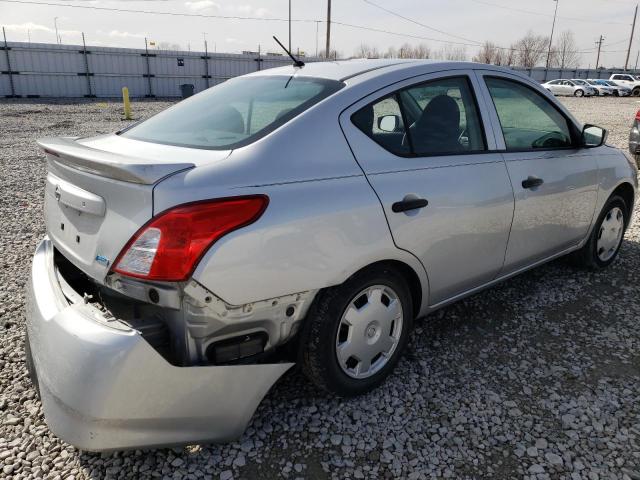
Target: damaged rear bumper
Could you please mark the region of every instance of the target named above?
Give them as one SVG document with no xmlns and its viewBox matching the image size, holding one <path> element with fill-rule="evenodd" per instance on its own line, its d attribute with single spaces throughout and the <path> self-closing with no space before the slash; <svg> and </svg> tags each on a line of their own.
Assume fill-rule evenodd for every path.
<svg viewBox="0 0 640 480">
<path fill-rule="evenodd" d="M 292 363 L 254 365 L 177 367 L 170 364 L 144 340 L 138 332 L 118 321 L 108 321 L 100 311 L 90 304 L 80 303 L 70 304 L 63 294 L 55 275 L 51 242 L 46 237 L 36 250 L 27 295 L 27 329 L 47 424 L 51 430 L 63 440 L 81 449 L 97 451 L 206 442 L 230 441 L 241 435 L 263 397 L 280 376 L 291 367 Z"/>
</svg>

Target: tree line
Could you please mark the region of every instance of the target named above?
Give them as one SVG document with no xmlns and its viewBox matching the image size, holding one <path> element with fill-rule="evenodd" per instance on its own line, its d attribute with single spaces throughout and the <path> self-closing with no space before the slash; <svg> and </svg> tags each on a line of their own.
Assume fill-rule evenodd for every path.
<svg viewBox="0 0 640 480">
<path fill-rule="evenodd" d="M 549 36 L 536 35 L 533 31 L 529 31 L 521 38 L 506 48 L 489 41 L 483 43 L 476 54 L 471 57 L 472 61 L 482 63 L 529 68 L 546 65 L 547 57 L 549 50 Z M 355 57 L 364 58 L 413 58 L 422 59 L 469 60 L 466 47 L 446 44 L 441 49 L 433 50 L 427 45 L 423 43 L 416 45 L 406 43 L 398 48 L 392 46 L 383 52 L 366 44 L 362 44 L 355 50 Z M 572 31 L 568 30 L 559 34 L 551 47 L 549 58 L 549 68 L 577 68 L 581 59 L 579 51 Z"/>
</svg>

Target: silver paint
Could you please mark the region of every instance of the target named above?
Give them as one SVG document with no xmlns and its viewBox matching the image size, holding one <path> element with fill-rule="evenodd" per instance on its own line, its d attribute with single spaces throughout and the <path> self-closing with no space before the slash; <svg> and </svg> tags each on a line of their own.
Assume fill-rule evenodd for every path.
<svg viewBox="0 0 640 480">
<path fill-rule="evenodd" d="M 320 63 L 262 71 L 254 75 L 290 74 L 343 80 L 346 87 L 254 143 L 232 151 L 216 151 L 152 144 L 111 135 L 75 140 L 46 140 L 41 144 L 59 155 L 47 154 L 49 173 L 45 195 L 47 238 L 35 255 L 28 299 L 27 326 L 42 386 L 45 415 L 53 431 L 77 447 L 97 450 L 229 439 L 240 435 L 264 393 L 291 364 L 203 367 L 170 365 L 132 328 L 88 304 L 52 273 L 51 254 L 53 246 L 94 281 L 138 301 L 147 301 L 150 287 L 158 288 L 158 304 L 174 331 L 183 336 L 188 359 L 202 361 L 202 350 L 212 341 L 256 328 L 269 332 L 270 347 L 276 347 L 291 338 L 318 290 L 340 284 L 360 270 L 381 260 L 403 265 L 415 274 L 422 296 L 416 314 L 420 316 L 584 245 L 606 200 L 622 183 L 637 188 L 636 169 L 619 151 L 609 147 L 528 153 L 507 153 L 496 113 L 482 77 L 488 74 L 521 81 L 545 96 L 579 129 L 583 127 L 547 92 L 528 77 L 505 69 L 471 63 L 379 60 Z M 378 146 L 350 123 L 350 115 L 363 106 L 403 86 L 452 75 L 467 75 L 475 91 L 487 141 L 487 153 L 401 159 Z M 270 202 L 261 219 L 218 240 L 201 259 L 189 283 L 160 285 L 109 275 L 109 267 L 96 259 L 97 255 L 113 261 L 134 233 L 157 213 L 186 202 L 250 194 L 268 194 Z M 429 206 L 409 214 L 392 212 L 391 204 L 408 196 L 427 198 Z M 519 183 L 532 174 L 546 180 L 542 186 L 524 192 Z M 283 318 L 284 306 L 297 305 L 294 319 Z"/>
</svg>

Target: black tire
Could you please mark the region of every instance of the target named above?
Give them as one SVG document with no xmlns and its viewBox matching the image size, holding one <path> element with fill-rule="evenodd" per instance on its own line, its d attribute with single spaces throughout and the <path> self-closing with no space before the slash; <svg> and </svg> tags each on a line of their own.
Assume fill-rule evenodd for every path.
<svg viewBox="0 0 640 480">
<path fill-rule="evenodd" d="M 322 290 L 311 307 L 300 335 L 299 344 L 299 359 L 303 372 L 315 385 L 324 390 L 343 397 L 349 397 L 363 394 L 373 389 L 384 381 L 394 368 L 405 349 L 413 322 L 413 311 L 410 291 L 406 281 L 396 270 L 383 266 L 374 266 L 355 275 L 339 286 Z M 374 285 L 386 286 L 396 294 L 402 307 L 402 329 L 395 349 L 382 368 L 367 378 L 358 379 L 348 376 L 338 362 L 336 347 L 336 341 L 343 313 L 363 290 Z"/>
<path fill-rule="evenodd" d="M 37 396 L 40 397 L 40 393 L 38 380 L 34 363 L 31 351 L 28 333 L 25 332 L 24 339 L 25 361 L 28 373 L 29 378 L 32 384 L 36 391 Z"/>
<path fill-rule="evenodd" d="M 611 211 L 616 207 L 620 209 L 623 215 L 623 237 L 629 222 L 630 213 L 624 200 L 621 196 L 614 195 L 608 199 L 599 215 L 588 241 L 583 247 L 572 255 L 572 259 L 576 265 L 595 270 L 603 269 L 615 261 L 619 252 L 622 242 L 622 237 L 611 257 L 605 260 L 601 259 L 598 254 L 598 240 L 602 233 L 601 229 L 603 223 Z"/>
<path fill-rule="evenodd" d="M 640 96 L 640 87 L 637 87 L 633 89 L 631 95 L 635 97 L 636 97 Z"/>
<path fill-rule="evenodd" d="M 585 93 L 584 90 L 580 89 L 579 89 L 574 92 L 574 96 L 579 97 L 583 97 Z"/>
</svg>

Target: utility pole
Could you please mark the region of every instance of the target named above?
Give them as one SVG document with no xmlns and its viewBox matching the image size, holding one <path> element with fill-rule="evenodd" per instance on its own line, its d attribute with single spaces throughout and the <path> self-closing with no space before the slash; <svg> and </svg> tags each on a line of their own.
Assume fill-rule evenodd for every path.
<svg viewBox="0 0 640 480">
<path fill-rule="evenodd" d="M 289 0 L 288 6 L 289 6 L 288 28 L 288 48 L 289 52 L 293 51 L 291 49 L 291 0 Z"/>
<path fill-rule="evenodd" d="M 640 59 L 640 49 L 637 54 L 634 70 L 636 70 L 637 72 L 638 66 L 638 62 Z"/>
<path fill-rule="evenodd" d="M 636 22 L 638 11 L 638 5 L 636 5 L 635 9 L 634 18 L 632 26 L 632 29 L 627 53 L 624 70 L 626 71 L 628 68 L 629 58 L 633 40 L 635 29 Z"/>
<path fill-rule="evenodd" d="M 318 55 L 318 39 L 319 25 L 320 21 L 316 21 L 316 33 L 315 52 L 315 56 L 317 59 Z"/>
<path fill-rule="evenodd" d="M 58 44 L 62 43 L 60 41 L 60 38 L 58 33 L 57 18 L 59 17 L 54 17 L 54 23 L 56 38 L 56 43 Z"/>
<path fill-rule="evenodd" d="M 330 54 L 330 38 L 331 16 L 331 0 L 328 0 L 327 9 L 327 18 L 326 41 L 326 47 L 325 56 L 326 60 L 329 60 Z"/>
<path fill-rule="evenodd" d="M 549 69 L 550 61 L 551 50 L 552 46 L 553 38 L 555 27 L 556 20 L 559 1 L 560 0 L 552 0 L 556 3 L 554 15 L 551 32 L 548 49 L 548 53 L 546 63 L 546 69 Z"/>
<path fill-rule="evenodd" d="M 604 40 L 604 38 L 601 34 L 599 40 L 595 42 L 598 47 L 596 64 L 595 67 L 597 71 L 599 67 L 600 54 L 601 52 L 601 47 Z M 625 69 L 626 71 L 626 67 L 625 65 Z"/>
</svg>

